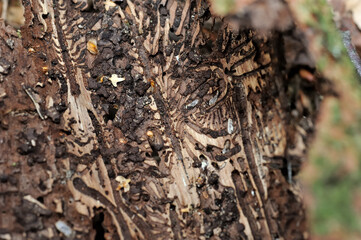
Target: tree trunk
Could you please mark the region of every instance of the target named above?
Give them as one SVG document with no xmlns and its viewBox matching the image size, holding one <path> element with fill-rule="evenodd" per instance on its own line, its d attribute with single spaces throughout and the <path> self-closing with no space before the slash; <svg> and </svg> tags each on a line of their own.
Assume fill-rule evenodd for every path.
<svg viewBox="0 0 361 240">
<path fill-rule="evenodd" d="M 56 0 L 23 0 L 25 11 L 25 25 L 18 32 L 1 22 L 0 33 L 0 126 L 0 239 L 287 239 L 304 239 L 308 237 L 304 208 L 295 177 L 304 158 L 319 103 L 318 81 L 312 73 L 305 49 L 295 31 L 265 33 L 250 29 L 244 30 L 232 29 L 226 20 L 212 16 L 207 2 L 199 0 L 116 1 Z"/>
</svg>

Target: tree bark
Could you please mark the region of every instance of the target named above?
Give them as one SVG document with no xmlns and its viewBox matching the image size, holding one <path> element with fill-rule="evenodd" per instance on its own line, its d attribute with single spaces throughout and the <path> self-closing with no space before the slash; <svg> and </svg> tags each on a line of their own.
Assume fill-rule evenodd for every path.
<svg viewBox="0 0 361 240">
<path fill-rule="evenodd" d="M 0 139 L 0 239 L 287 239 L 307 239 L 308 235 L 305 213 L 297 182 L 294 177 L 304 159 L 320 100 L 319 80 L 312 73 L 312 63 L 297 31 L 273 32 L 259 32 L 253 29 L 232 29 L 227 20 L 212 15 L 207 2 L 199 0 L 116 1 L 56 0 L 23 0 L 25 11 L 25 24 L 19 33 L 1 21 L 0 34 L 0 120 L 1 124 Z"/>
</svg>

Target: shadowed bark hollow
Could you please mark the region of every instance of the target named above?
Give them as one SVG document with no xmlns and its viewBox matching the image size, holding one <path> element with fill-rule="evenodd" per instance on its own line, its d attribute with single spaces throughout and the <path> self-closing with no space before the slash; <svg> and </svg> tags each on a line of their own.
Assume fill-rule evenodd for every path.
<svg viewBox="0 0 361 240">
<path fill-rule="evenodd" d="M 0 152 L 0 239 L 162 239 L 308 239 L 304 208 L 295 177 L 305 156 L 319 103 L 319 80 L 311 74 L 312 67 L 300 35 L 293 30 L 282 32 L 258 32 L 252 29 L 232 29 L 226 20 L 212 16 L 208 3 L 200 0 L 135 0 L 131 1 L 41 0 L 23 0 L 25 11 L 25 24 L 19 33 L 0 21 Z"/>
</svg>

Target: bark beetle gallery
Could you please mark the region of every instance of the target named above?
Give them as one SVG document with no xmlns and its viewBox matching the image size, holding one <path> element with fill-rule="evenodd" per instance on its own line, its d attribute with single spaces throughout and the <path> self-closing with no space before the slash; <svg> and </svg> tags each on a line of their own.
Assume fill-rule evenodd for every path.
<svg viewBox="0 0 361 240">
<path fill-rule="evenodd" d="M 304 208 L 294 176 L 298 171 L 305 154 L 320 100 L 321 79 L 301 77 L 300 70 L 311 75 L 313 67 L 297 30 L 261 32 L 250 29 L 234 29 L 223 19 L 213 16 L 206 1 L 198 0 L 122 0 L 118 1 L 52 0 L 23 0 L 25 11 L 25 25 L 18 32 L 1 22 L 0 33 L 0 127 L 0 239 L 290 239 L 308 239 Z"/>
</svg>

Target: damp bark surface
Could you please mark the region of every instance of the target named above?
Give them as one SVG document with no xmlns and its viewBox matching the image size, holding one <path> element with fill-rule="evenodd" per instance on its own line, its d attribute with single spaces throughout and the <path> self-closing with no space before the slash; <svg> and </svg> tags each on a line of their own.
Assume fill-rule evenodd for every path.
<svg viewBox="0 0 361 240">
<path fill-rule="evenodd" d="M 18 31 L 0 21 L 0 239 L 308 239 L 308 234 L 305 213 L 297 181 L 295 177 L 304 159 L 320 100 L 319 79 L 312 75 L 313 67 L 300 35 L 296 30 L 259 32 L 252 28 L 233 29 L 225 19 L 213 16 L 207 1 L 193 0 L 178 1 L 172 0 L 95 1 L 75 0 L 23 0 L 25 12 L 25 25 Z"/>
</svg>

